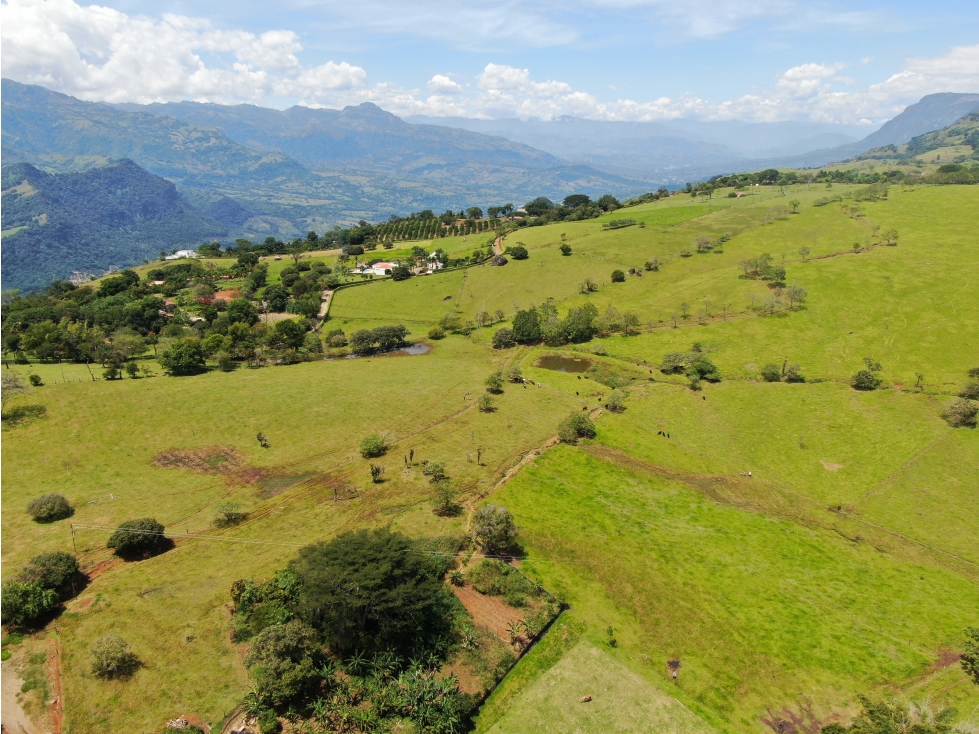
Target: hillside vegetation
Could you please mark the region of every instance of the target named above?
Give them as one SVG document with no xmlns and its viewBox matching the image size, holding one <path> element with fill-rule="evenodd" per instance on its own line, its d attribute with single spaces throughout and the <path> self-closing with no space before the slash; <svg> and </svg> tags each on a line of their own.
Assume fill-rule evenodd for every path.
<svg viewBox="0 0 979 734">
<path fill-rule="evenodd" d="M 979 249 L 972 232 L 979 187 L 879 183 L 753 185 L 665 197 L 577 221 L 507 223 L 501 244 L 507 263 L 469 256 L 487 233 L 398 246 L 408 260 L 440 247 L 459 264 L 429 275 L 355 280 L 331 291 L 327 318 L 239 319 L 242 302 L 192 325 L 179 314 L 206 313 L 193 290 L 208 278 L 240 286 L 245 303 L 309 278 L 320 284 L 350 268 L 341 251 L 279 261 L 243 256 L 161 273 L 159 263 L 79 289 L 57 287 L 8 309 L 3 335 L 11 372 L 39 379 L 4 405 L 4 567 L 18 570 L 43 551 L 76 553 L 91 579 L 57 618 L 66 731 L 160 731 L 167 719 L 190 712 L 216 727 L 250 694 L 256 679 L 243 645 L 232 640 L 232 582 L 271 579 L 306 545 L 361 528 L 391 528 L 418 539 L 469 538 L 472 512 L 488 503 L 508 508 L 519 528 L 520 571 L 570 606 L 484 703 L 473 725 L 478 732 L 579 731 L 809 732 L 855 718 L 862 696 L 908 698 L 958 710 L 952 723 L 968 732 L 979 693 L 958 662 L 965 628 L 979 624 L 979 522 L 973 509 L 979 474 L 979 431 L 953 419 L 977 404 L 979 302 L 972 297 Z M 144 558 L 115 557 L 106 544 L 121 522 L 154 517 L 174 546 Z M 144 664 L 124 679 L 105 681 L 91 674 L 92 647 L 109 632 L 122 636 Z M 205 341 L 241 352 L 206 355 L 188 377 L 150 376 L 172 368 L 175 345 Z M 37 523 L 24 511 L 32 498 L 63 493 L 73 510 L 70 518 Z M 96 379 L 98 355 L 149 368 L 124 379 Z M 425 354 L 378 353 L 377 343 L 391 332 L 431 348 Z M 287 360 L 274 335 L 302 340 L 303 359 Z M 161 315 L 153 288 L 178 302 L 171 317 Z M 514 643 L 504 633 L 480 638 L 485 649 Z M 461 513 L 443 512 L 446 487 Z M 227 523 L 229 500 L 245 517 Z M 79 349 L 58 363 L 53 349 Z M 147 342 L 124 354 L 136 334 Z M 456 578 L 472 594 L 473 576 Z"/>
</svg>

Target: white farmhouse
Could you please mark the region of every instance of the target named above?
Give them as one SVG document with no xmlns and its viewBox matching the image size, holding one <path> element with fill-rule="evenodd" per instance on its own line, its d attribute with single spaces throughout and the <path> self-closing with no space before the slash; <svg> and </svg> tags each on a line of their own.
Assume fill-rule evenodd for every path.
<svg viewBox="0 0 979 734">
<path fill-rule="evenodd" d="M 186 250 L 177 250 L 172 254 L 165 257 L 166 260 L 173 260 L 185 258 L 194 258 L 198 257 L 198 253 L 194 250 L 184 249 Z"/>
</svg>

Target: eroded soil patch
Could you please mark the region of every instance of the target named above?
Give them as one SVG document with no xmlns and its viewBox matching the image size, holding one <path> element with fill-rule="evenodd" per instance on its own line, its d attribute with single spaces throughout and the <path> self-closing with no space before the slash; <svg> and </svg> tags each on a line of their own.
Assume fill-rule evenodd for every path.
<svg viewBox="0 0 979 734">
<path fill-rule="evenodd" d="M 176 449 L 162 452 L 155 457 L 153 461 L 158 467 L 172 469 L 183 469 L 205 474 L 231 474 L 247 467 L 247 463 L 242 453 L 233 447 L 221 446 L 213 446 L 194 449 Z"/>
</svg>

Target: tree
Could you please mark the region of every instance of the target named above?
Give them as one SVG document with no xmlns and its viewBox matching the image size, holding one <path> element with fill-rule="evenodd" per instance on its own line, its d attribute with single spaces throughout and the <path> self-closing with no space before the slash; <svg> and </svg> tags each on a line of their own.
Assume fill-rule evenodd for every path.
<svg viewBox="0 0 979 734">
<path fill-rule="evenodd" d="M 27 385 L 23 380 L 19 373 L 9 370 L 4 370 L 2 377 L 2 383 L 0 383 L 0 400 L 2 400 L 2 408 L 4 411 L 9 400 L 13 398 L 27 393 L 29 389 Z"/>
<path fill-rule="evenodd" d="M 503 393 L 503 381 L 500 371 L 495 371 L 484 381 L 488 392 L 495 393 Z"/>
<path fill-rule="evenodd" d="M 283 624 L 277 624 L 264 628 L 251 644 L 245 662 L 255 682 L 259 700 L 267 706 L 275 708 L 281 707 L 313 693 L 322 678 L 318 670 L 322 656 L 316 643 L 316 631 L 297 619 Z"/>
<path fill-rule="evenodd" d="M 192 337 L 186 337 L 175 340 L 160 354 L 160 363 L 166 371 L 175 376 L 195 374 L 205 369 L 206 363 L 206 355 L 200 340 Z"/>
<path fill-rule="evenodd" d="M 807 257 L 810 253 L 810 248 L 803 246 L 798 251 L 803 260 L 805 261 Z"/>
<path fill-rule="evenodd" d="M 621 270 L 617 269 L 612 271 L 611 278 L 612 283 L 625 282 L 626 278 L 625 273 Z"/>
<path fill-rule="evenodd" d="M 664 355 L 660 369 L 665 374 L 675 374 L 682 373 L 686 368 L 687 362 L 687 358 L 685 354 L 680 352 L 672 352 Z"/>
<path fill-rule="evenodd" d="M 495 409 L 494 401 L 491 395 L 481 395 L 477 402 L 478 408 L 480 412 L 493 412 Z"/>
<path fill-rule="evenodd" d="M 274 329 L 275 338 L 287 347 L 294 349 L 298 349 L 303 345 L 306 333 L 306 329 L 297 321 L 290 319 L 286 319 L 276 323 Z"/>
<path fill-rule="evenodd" d="M 580 438 L 594 438 L 596 435 L 596 431 L 593 421 L 583 412 L 577 412 L 572 414 L 559 425 L 558 430 L 558 435 L 561 442 L 573 445 L 577 443 Z"/>
<path fill-rule="evenodd" d="M 509 249 L 509 253 L 514 260 L 523 260 L 528 259 L 529 255 L 528 250 L 523 246 L 519 244 L 510 248 Z"/>
<path fill-rule="evenodd" d="M 935 713 L 929 707 L 918 704 L 893 701 L 875 701 L 863 696 L 858 696 L 863 709 L 848 728 L 836 723 L 821 728 L 821 734 L 954 734 L 953 723 L 957 714 L 955 708 L 947 708 Z"/>
<path fill-rule="evenodd" d="M 91 654 L 92 672 L 96 677 L 107 679 L 125 677 L 133 674 L 141 664 L 138 657 L 133 653 L 128 642 L 117 634 L 109 634 L 97 639 L 92 645 Z"/>
<path fill-rule="evenodd" d="M 515 523 L 512 513 L 502 507 L 492 504 L 488 504 L 477 509 L 473 516 L 473 538 L 477 544 L 487 552 L 504 552 L 513 548 L 519 533 L 519 528 Z"/>
<path fill-rule="evenodd" d="M 621 208 L 621 203 L 613 196 L 609 194 L 606 194 L 598 199 L 597 204 L 603 211 L 609 212 Z"/>
<path fill-rule="evenodd" d="M 563 205 L 571 209 L 590 203 L 591 201 L 589 196 L 582 194 L 573 194 L 566 197 L 563 201 Z"/>
<path fill-rule="evenodd" d="M 797 304 L 801 306 L 807 298 L 808 294 L 806 290 L 797 285 L 792 285 L 787 289 L 786 294 L 790 302 L 790 306 L 794 309 Z"/>
<path fill-rule="evenodd" d="M 54 609 L 58 602 L 58 597 L 56 591 L 45 587 L 38 581 L 30 581 L 10 580 L 3 583 L 0 593 L 0 611 L 5 625 L 20 626 L 31 622 Z"/>
<path fill-rule="evenodd" d="M 721 380 L 721 376 L 717 367 L 712 362 L 706 354 L 700 354 L 687 366 L 686 373 L 691 379 L 704 380 L 711 382 L 717 382 Z"/>
<path fill-rule="evenodd" d="M 306 546 L 288 566 L 301 581 L 300 614 L 323 633 L 333 650 L 339 652 L 368 648 L 409 652 L 417 650 L 426 638 L 439 631 L 443 622 L 440 615 L 441 583 L 429 558 L 418 550 L 416 544 L 401 533 L 383 529 L 343 533 L 331 541 Z"/>
<path fill-rule="evenodd" d="M 428 476 L 431 483 L 435 483 L 446 480 L 448 477 L 444 463 L 440 462 L 426 461 L 423 467 L 423 475 Z"/>
<path fill-rule="evenodd" d="M 397 264 L 391 271 L 391 279 L 394 281 L 403 281 L 411 278 L 413 274 L 410 268 L 403 264 Z"/>
<path fill-rule="evenodd" d="M 792 213 L 797 213 L 800 206 L 801 202 L 798 200 L 793 199 L 788 202 L 789 206 L 791 207 Z"/>
<path fill-rule="evenodd" d="M 627 394 L 623 391 L 617 389 L 612 391 L 606 400 L 605 406 L 610 412 L 617 413 L 623 412 L 625 410 L 625 406 L 624 402 Z"/>
<path fill-rule="evenodd" d="M 64 588 L 80 570 L 79 564 L 76 557 L 63 551 L 54 551 L 41 554 L 30 559 L 28 564 L 19 575 L 19 580 L 26 582 L 34 582 L 40 584 L 43 588 L 58 591 Z"/>
<path fill-rule="evenodd" d="M 388 448 L 387 442 L 382 435 L 375 433 L 367 436 L 362 439 L 359 445 L 360 452 L 363 458 L 376 458 L 385 454 Z"/>
<path fill-rule="evenodd" d="M 559 250 L 563 256 L 570 256 L 572 253 L 572 247 L 566 243 L 560 245 Z"/>
<path fill-rule="evenodd" d="M 979 400 L 979 382 L 972 381 L 963 386 L 963 387 L 959 394 L 959 397 L 972 400 Z"/>
<path fill-rule="evenodd" d="M 493 347 L 496 349 L 504 349 L 513 347 L 516 343 L 513 330 L 508 328 L 501 328 L 494 333 L 493 340 Z"/>
<path fill-rule="evenodd" d="M 941 416 L 953 427 L 964 427 L 975 428 L 977 424 L 977 415 L 979 415 L 979 408 L 968 400 L 959 398 L 945 408 Z"/>
<path fill-rule="evenodd" d="M 264 294 L 263 299 L 267 304 L 270 311 L 278 313 L 284 312 L 287 306 L 289 293 L 284 285 L 278 284 L 273 284 L 266 288 Z"/>
<path fill-rule="evenodd" d="M 372 482 L 372 483 L 376 484 L 381 482 L 384 472 L 384 467 L 381 465 L 371 463 L 369 466 L 369 470 Z"/>
<path fill-rule="evenodd" d="M 106 547 L 121 557 L 144 557 L 161 551 L 173 542 L 164 536 L 165 527 L 152 518 L 142 518 L 123 522 L 110 537 Z"/>
<path fill-rule="evenodd" d="M 780 366 L 775 363 L 770 363 L 763 366 L 760 371 L 763 378 L 767 382 L 780 382 L 782 378 L 782 374 Z"/>
<path fill-rule="evenodd" d="M 976 685 L 979 685 L 979 628 L 975 627 L 969 627 L 964 631 L 965 636 L 964 651 L 962 655 L 961 662 L 962 667 L 966 674 L 970 677 Z"/>
<path fill-rule="evenodd" d="M 540 316 L 536 308 L 518 311 L 515 315 L 513 321 L 513 338 L 516 342 L 523 343 L 531 343 L 539 341 L 542 335 L 541 330 Z"/>
<path fill-rule="evenodd" d="M 587 303 L 580 307 L 570 309 L 566 317 L 561 323 L 560 331 L 564 338 L 571 343 L 581 343 L 589 341 L 594 335 L 596 330 L 595 322 L 598 316 L 598 308 L 593 304 Z"/>
<path fill-rule="evenodd" d="M 230 527 L 239 524 L 248 518 L 248 512 L 242 511 L 242 506 L 240 502 L 233 500 L 228 500 L 220 503 L 217 508 L 214 521 L 215 526 L 219 528 Z"/>
<path fill-rule="evenodd" d="M 257 309 L 248 299 L 242 298 L 232 300 L 229 304 L 225 314 L 229 324 L 242 323 L 250 326 L 258 322 L 259 318 Z"/>
<path fill-rule="evenodd" d="M 44 523 L 51 522 L 69 517 L 73 514 L 73 509 L 65 497 L 56 493 L 49 493 L 33 499 L 28 505 L 27 511 L 34 521 Z"/>
<path fill-rule="evenodd" d="M 434 483 L 434 504 L 433 509 L 434 513 L 440 516 L 447 516 L 455 514 L 458 509 L 454 502 L 457 492 L 449 480 L 443 480 L 438 482 Z"/>
<path fill-rule="evenodd" d="M 479 206 L 470 207 L 466 210 L 466 214 L 469 219 L 481 219 L 483 216 L 483 211 Z"/>
<path fill-rule="evenodd" d="M 798 364 L 790 364 L 786 370 L 785 375 L 785 381 L 789 383 L 803 383 L 807 381 L 801 370 L 801 366 Z"/>
</svg>

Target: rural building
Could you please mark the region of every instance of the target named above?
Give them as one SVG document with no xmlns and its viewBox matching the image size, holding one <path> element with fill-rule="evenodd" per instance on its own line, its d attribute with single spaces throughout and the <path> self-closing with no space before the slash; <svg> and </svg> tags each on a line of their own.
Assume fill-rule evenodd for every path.
<svg viewBox="0 0 979 734">
<path fill-rule="evenodd" d="M 171 255 L 165 257 L 166 260 L 172 260 L 186 258 L 194 258 L 198 257 L 198 253 L 194 250 L 177 250 Z"/>
</svg>

